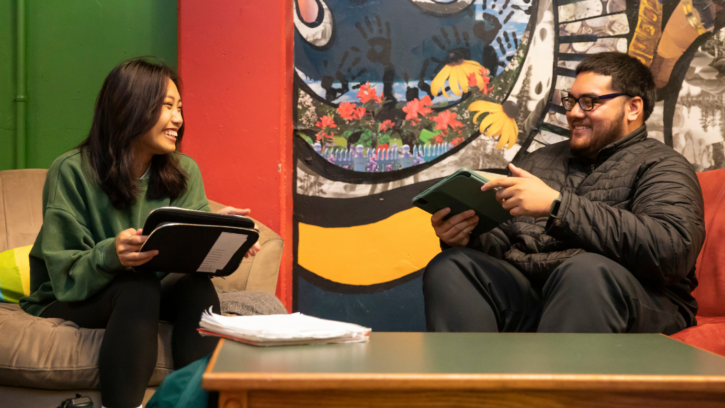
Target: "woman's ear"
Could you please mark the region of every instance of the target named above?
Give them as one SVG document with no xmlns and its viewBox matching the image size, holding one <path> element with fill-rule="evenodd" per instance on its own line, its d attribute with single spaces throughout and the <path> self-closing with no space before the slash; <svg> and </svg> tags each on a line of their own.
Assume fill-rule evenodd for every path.
<svg viewBox="0 0 725 408">
<path fill-rule="evenodd" d="M 629 121 L 636 121 L 639 117 L 643 118 L 644 112 L 644 103 L 641 97 L 636 96 L 629 99 L 626 104 L 626 116 Z"/>
</svg>

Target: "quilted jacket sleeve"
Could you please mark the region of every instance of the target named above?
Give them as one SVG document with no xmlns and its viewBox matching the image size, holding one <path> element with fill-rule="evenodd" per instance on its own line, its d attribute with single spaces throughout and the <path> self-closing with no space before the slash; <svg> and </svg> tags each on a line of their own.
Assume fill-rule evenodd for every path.
<svg viewBox="0 0 725 408">
<path fill-rule="evenodd" d="M 640 168 L 640 176 L 634 188 L 631 211 L 622 210 L 600 202 L 594 202 L 576 195 L 571 189 L 563 188 L 562 200 L 557 219 L 549 223 L 548 234 L 572 246 L 603 255 L 618 262 L 629 270 L 642 282 L 663 288 L 680 280 L 693 270 L 696 260 L 705 238 L 703 197 L 695 171 L 685 158 L 677 153 Z"/>
</svg>

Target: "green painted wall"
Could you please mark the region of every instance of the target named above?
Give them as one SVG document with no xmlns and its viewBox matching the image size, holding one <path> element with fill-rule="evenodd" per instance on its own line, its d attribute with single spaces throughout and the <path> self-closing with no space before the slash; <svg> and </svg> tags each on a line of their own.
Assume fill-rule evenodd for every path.
<svg viewBox="0 0 725 408">
<path fill-rule="evenodd" d="M 27 67 L 28 105 L 27 168 L 47 168 L 56 157 L 80 143 L 86 136 L 91 123 L 95 99 L 105 77 L 115 65 L 126 59 L 138 56 L 157 56 L 176 69 L 177 62 L 177 0 L 74 0 L 52 1 L 27 0 Z M 15 62 L 15 0 L 0 0 L 0 170 L 15 168 Z"/>
<path fill-rule="evenodd" d="M 15 87 L 15 33 L 16 28 L 14 17 L 16 13 L 15 0 L 0 0 L 0 171 L 14 167 L 15 135 L 15 109 L 14 105 Z"/>
</svg>

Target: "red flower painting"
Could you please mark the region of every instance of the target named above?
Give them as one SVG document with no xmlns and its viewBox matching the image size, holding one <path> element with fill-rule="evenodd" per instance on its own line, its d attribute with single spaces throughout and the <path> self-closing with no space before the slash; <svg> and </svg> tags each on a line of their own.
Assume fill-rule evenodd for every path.
<svg viewBox="0 0 725 408">
<path fill-rule="evenodd" d="M 386 120 L 381 123 L 380 122 L 379 129 L 382 133 L 383 132 L 392 128 L 394 124 L 392 121 L 393 120 Z"/>
<path fill-rule="evenodd" d="M 365 116 L 366 112 L 366 110 L 364 107 L 360 107 L 360 108 L 355 109 L 352 115 L 352 118 L 355 119 L 359 119 Z"/>
<path fill-rule="evenodd" d="M 316 134 L 317 138 L 317 141 L 319 141 L 323 139 L 323 138 L 332 139 L 333 137 L 333 133 L 327 134 L 322 130 Z"/>
<path fill-rule="evenodd" d="M 419 119 L 418 115 L 425 116 L 428 114 L 433 112 L 432 109 L 428 108 L 432 103 L 430 97 L 426 95 L 422 100 L 416 99 L 408 102 L 402 109 L 407 114 L 404 120 L 414 120 L 414 121 Z"/>
<path fill-rule="evenodd" d="M 446 131 L 449 127 L 452 129 L 463 126 L 463 124 L 455 119 L 458 114 L 448 111 L 441 111 L 438 116 L 430 118 L 437 123 L 434 129 Z"/>
<path fill-rule="evenodd" d="M 329 116 L 323 116 L 316 124 L 316 126 L 323 129 L 324 130 L 329 130 L 329 129 L 337 127 L 337 126 L 334 122 L 333 118 Z"/>
<path fill-rule="evenodd" d="M 352 103 L 348 102 L 343 102 L 338 106 L 337 111 L 340 116 L 341 117 L 346 120 L 351 120 L 355 118 L 353 116 L 356 109 L 356 105 Z"/>
<path fill-rule="evenodd" d="M 372 100 L 380 104 L 382 95 L 378 96 L 375 88 L 371 87 L 369 82 L 360 86 L 360 87 L 356 95 L 363 104 L 371 100 Z"/>
</svg>

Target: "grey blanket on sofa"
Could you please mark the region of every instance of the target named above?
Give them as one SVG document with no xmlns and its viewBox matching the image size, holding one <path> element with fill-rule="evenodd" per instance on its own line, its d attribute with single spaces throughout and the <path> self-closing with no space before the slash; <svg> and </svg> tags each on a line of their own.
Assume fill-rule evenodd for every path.
<svg viewBox="0 0 725 408">
<path fill-rule="evenodd" d="M 272 295 L 264 292 L 236 291 L 231 291 L 217 290 L 221 305 L 221 309 L 222 313 L 248 316 L 249 315 L 287 314 L 287 311 L 279 299 Z"/>
</svg>

